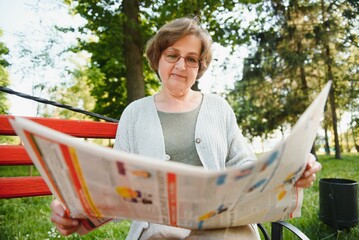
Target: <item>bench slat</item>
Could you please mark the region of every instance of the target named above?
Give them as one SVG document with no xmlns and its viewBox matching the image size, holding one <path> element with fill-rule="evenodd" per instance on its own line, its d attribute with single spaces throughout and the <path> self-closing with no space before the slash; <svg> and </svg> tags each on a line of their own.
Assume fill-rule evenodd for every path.
<svg viewBox="0 0 359 240">
<path fill-rule="evenodd" d="M 76 137 L 85 138 L 91 138 L 114 139 L 116 135 L 117 123 L 99 122 L 84 120 L 70 120 L 46 118 L 25 117 L 34 121 L 59 131 Z M 6 198 L 27 197 L 36 196 L 51 195 L 51 193 L 41 176 L 36 176 L 34 177 L 0 177 L 0 198 Z M 0 145 L 0 165 L 33 165 L 33 164 L 24 147 L 20 145 Z M 0 114 L 0 135 L 16 136 L 16 134 L 9 122 L 9 119 L 15 116 L 3 115 Z"/>
<path fill-rule="evenodd" d="M 0 178 L 0 199 L 5 198 L 28 197 L 37 196 L 52 195 L 44 180 L 40 177 L 35 176 L 33 177 L 14 177 Z"/>
<path fill-rule="evenodd" d="M 85 138 L 115 138 L 116 135 L 117 123 L 103 122 L 99 122 L 84 120 L 73 120 L 57 119 L 45 118 L 25 117 L 34 121 L 54 129 L 73 136 Z M 14 116 L 6 115 L 0 115 L 0 135 L 6 135 L 15 136 L 16 134 L 8 120 Z"/>
<path fill-rule="evenodd" d="M 32 161 L 28 155 L 24 147 L 25 146 L 15 145 L 0 145 L 0 165 L 12 165 L 16 166 L 23 165 L 33 165 Z"/>
</svg>

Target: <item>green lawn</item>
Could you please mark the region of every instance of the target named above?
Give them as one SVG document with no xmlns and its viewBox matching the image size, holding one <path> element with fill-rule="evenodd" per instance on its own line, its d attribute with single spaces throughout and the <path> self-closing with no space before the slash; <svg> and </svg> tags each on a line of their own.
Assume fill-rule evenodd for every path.
<svg viewBox="0 0 359 240">
<path fill-rule="evenodd" d="M 60 236 L 49 219 L 50 211 L 49 207 L 52 197 L 32 197 L 34 198 L 0 199 L 0 239 L 20 239 L 83 239 L 125 239 L 130 224 L 127 220 L 119 223 L 110 223 L 100 228 L 85 236 L 74 235 L 69 237 L 64 237 Z M 319 178 L 344 178 L 359 181 L 359 154 L 343 155 L 343 160 L 334 160 L 333 157 L 323 156 L 319 156 L 319 160 L 323 166 L 323 170 L 318 174 L 316 184 L 310 189 L 305 190 L 305 196 L 301 218 L 288 220 L 300 229 L 311 239 L 333 240 L 336 239 L 350 240 L 359 239 L 359 226 L 345 231 L 338 232 L 321 222 L 318 217 L 319 205 Z M 23 175 L 29 174 L 29 167 L 2 167 L 0 170 L 0 176 Z M 284 239 L 295 239 L 285 231 Z M 37 174 L 37 170 L 32 170 L 33 174 Z"/>
<path fill-rule="evenodd" d="M 0 240 L 6 239 L 10 240 L 19 239 L 19 240 L 32 239 L 36 240 L 43 239 L 125 239 L 128 230 L 131 222 L 125 221 L 118 223 L 110 223 L 84 236 L 74 235 L 67 237 L 62 237 L 56 230 L 49 217 L 50 215 L 50 203 L 52 199 L 52 195 L 47 197 L 38 197 L 26 198 L 6 199 L 0 200 Z"/>
<path fill-rule="evenodd" d="M 359 239 L 359 228 L 358 224 L 355 228 L 348 230 L 341 231 L 337 233 L 334 229 L 321 222 L 318 216 L 319 208 L 319 179 L 324 178 L 341 178 L 354 180 L 358 182 L 359 180 L 359 154 L 347 154 L 342 157 L 344 159 L 337 160 L 332 156 L 318 156 L 319 160 L 324 168 L 317 174 L 317 180 L 312 188 L 305 190 L 305 195 L 302 210 L 302 217 L 297 219 L 292 219 L 288 221 L 300 229 L 311 239 L 334 240 L 334 239 L 349 240 L 354 240 Z M 283 239 L 291 239 L 293 238 L 287 237 Z"/>
</svg>

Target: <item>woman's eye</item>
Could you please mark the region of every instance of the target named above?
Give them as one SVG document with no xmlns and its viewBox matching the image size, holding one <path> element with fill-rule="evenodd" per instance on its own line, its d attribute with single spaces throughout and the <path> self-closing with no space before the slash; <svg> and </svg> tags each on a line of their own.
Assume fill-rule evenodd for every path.
<svg viewBox="0 0 359 240">
<path fill-rule="evenodd" d="M 187 57 L 187 61 L 194 63 L 195 63 L 199 62 L 197 60 L 197 58 L 193 57 Z"/>
<path fill-rule="evenodd" d="M 178 58 L 178 54 L 167 54 L 167 57 L 173 59 L 177 59 Z"/>
</svg>

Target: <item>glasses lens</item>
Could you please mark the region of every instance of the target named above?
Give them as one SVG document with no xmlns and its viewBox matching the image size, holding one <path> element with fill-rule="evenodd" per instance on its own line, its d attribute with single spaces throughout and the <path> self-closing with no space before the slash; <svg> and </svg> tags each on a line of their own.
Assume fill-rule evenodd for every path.
<svg viewBox="0 0 359 240">
<path fill-rule="evenodd" d="M 165 52 L 164 53 L 164 57 L 166 61 L 170 63 L 174 63 L 178 62 L 181 57 L 181 56 L 179 53 L 171 51 L 167 51 Z M 195 56 L 186 56 L 188 57 L 184 57 L 185 62 L 188 67 L 195 68 L 199 66 L 200 59 Z"/>
<path fill-rule="evenodd" d="M 190 57 L 186 57 L 185 60 L 186 63 L 188 67 L 190 67 L 195 68 L 199 66 L 199 59 L 196 57 L 188 56 Z"/>
<path fill-rule="evenodd" d="M 165 52 L 164 54 L 165 60 L 171 63 L 175 63 L 180 59 L 180 55 L 179 54 L 175 52 L 172 52 L 168 51 L 170 52 Z"/>
</svg>

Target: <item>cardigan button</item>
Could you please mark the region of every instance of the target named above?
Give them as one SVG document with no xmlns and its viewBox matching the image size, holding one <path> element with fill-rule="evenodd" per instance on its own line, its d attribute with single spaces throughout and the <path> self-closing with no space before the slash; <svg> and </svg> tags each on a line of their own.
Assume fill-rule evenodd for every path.
<svg viewBox="0 0 359 240">
<path fill-rule="evenodd" d="M 201 139 L 200 138 L 196 138 L 195 142 L 198 144 L 201 143 Z"/>
<path fill-rule="evenodd" d="M 142 226 L 144 229 L 148 229 L 149 225 L 149 223 L 147 222 L 142 222 Z"/>
</svg>

